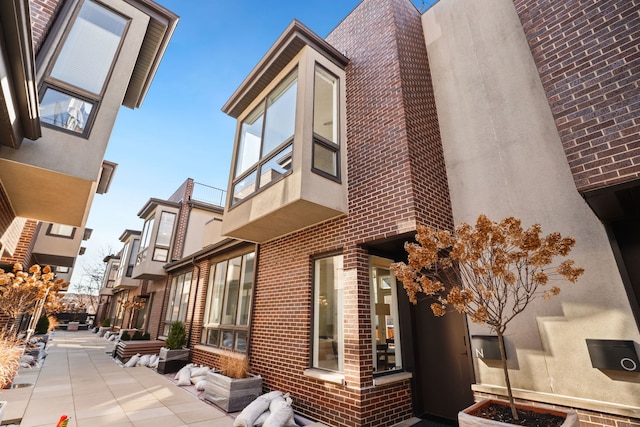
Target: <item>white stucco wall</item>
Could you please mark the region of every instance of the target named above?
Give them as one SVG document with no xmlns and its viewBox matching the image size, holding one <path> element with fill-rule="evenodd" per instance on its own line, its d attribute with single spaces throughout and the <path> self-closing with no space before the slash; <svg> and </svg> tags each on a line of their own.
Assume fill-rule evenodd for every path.
<svg viewBox="0 0 640 427">
<path fill-rule="evenodd" d="M 603 226 L 576 190 L 539 77 L 517 15 L 511 0 L 441 0 L 422 16 L 434 87 L 455 223 L 473 222 L 481 212 L 496 221 L 508 216 L 521 217 L 525 226 L 540 222 L 545 234 L 554 231 L 574 236 L 578 242 L 570 256 L 587 271 L 577 284 L 563 283 L 561 295 L 549 301 L 537 301 L 527 312 L 508 326 L 507 347 L 512 385 L 516 388 L 630 406 L 629 411 L 640 414 L 640 381 L 637 373 L 622 373 L 614 378 L 591 366 L 585 338 L 634 340 L 638 349 L 640 336 Z M 503 385 L 501 370 L 476 359 L 474 363 L 478 384 Z M 487 333 L 485 329 L 471 323 L 470 334 Z"/>
</svg>

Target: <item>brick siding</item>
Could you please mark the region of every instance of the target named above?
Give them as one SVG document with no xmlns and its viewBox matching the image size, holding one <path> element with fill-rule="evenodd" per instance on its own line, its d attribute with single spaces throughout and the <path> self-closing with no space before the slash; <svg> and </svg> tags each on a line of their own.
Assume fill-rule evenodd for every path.
<svg viewBox="0 0 640 427">
<path fill-rule="evenodd" d="M 409 380 L 374 386 L 369 271 L 369 254 L 360 244 L 393 237 L 415 230 L 416 221 L 451 228 L 452 220 L 446 176 L 427 57 L 419 14 L 409 0 L 368 1 L 364 0 L 326 39 L 351 60 L 347 68 L 347 145 L 349 214 L 260 245 L 249 349 L 251 371 L 264 377 L 264 389 L 291 392 L 295 409 L 306 416 L 334 426 L 389 426 L 412 416 L 411 384 Z M 341 252 L 344 258 L 344 384 L 329 383 L 304 375 L 310 359 L 313 256 Z M 217 366 L 217 353 L 193 350 L 193 362 Z M 200 298 L 205 298 L 208 275 L 203 265 Z M 198 344 L 200 334 L 195 325 L 191 345 Z M 204 309 L 202 304 L 195 310 L 200 314 Z"/>
<path fill-rule="evenodd" d="M 63 2 L 62 0 L 30 0 L 30 9 L 32 33 L 34 52 L 37 54 L 42 44 L 45 39 L 59 9 Z"/>
<path fill-rule="evenodd" d="M 38 222 L 34 220 L 27 220 L 24 226 L 17 246 L 12 257 L 1 257 L 0 262 L 4 264 L 12 264 L 19 263 L 26 269 L 32 265 L 31 256 L 35 239 L 33 238 L 39 228 L 38 226 Z"/>
<path fill-rule="evenodd" d="M 552 5 L 546 0 L 514 0 L 525 33 L 555 120 L 577 189 L 583 191 L 629 181 L 640 178 L 640 90 L 637 77 L 640 73 L 640 2 L 627 0 L 576 0 L 557 2 Z"/>
</svg>

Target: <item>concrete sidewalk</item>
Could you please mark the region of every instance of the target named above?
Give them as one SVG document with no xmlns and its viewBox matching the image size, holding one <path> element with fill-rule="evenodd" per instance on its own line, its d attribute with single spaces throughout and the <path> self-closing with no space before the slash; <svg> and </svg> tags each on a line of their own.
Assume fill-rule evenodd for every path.
<svg viewBox="0 0 640 427">
<path fill-rule="evenodd" d="M 61 415 L 70 416 L 69 427 L 81 426 L 94 427 L 98 426 L 121 427 L 129 426 L 142 427 L 188 426 L 231 427 L 234 420 L 224 412 L 212 406 L 158 374 L 153 370 L 145 367 L 123 368 L 108 356 L 115 345 L 87 331 L 70 332 L 55 331 L 47 346 L 48 356 L 41 368 L 20 369 L 18 377 L 14 380 L 14 384 L 33 384 L 28 386 L 0 391 L 0 399 L 9 402 L 3 418 L 3 424 L 12 423 L 32 427 L 55 427 Z"/>
</svg>

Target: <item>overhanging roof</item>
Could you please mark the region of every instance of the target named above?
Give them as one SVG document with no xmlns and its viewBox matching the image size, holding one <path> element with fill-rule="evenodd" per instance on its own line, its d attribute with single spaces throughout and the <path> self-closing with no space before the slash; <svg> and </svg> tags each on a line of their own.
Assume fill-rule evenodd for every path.
<svg viewBox="0 0 640 427">
<path fill-rule="evenodd" d="M 310 46 L 340 67 L 346 67 L 349 61 L 345 56 L 323 39 L 297 20 L 293 20 L 292 22 L 229 99 L 222 108 L 223 112 L 233 117 L 237 118 L 291 61 L 305 46 Z"/>
</svg>

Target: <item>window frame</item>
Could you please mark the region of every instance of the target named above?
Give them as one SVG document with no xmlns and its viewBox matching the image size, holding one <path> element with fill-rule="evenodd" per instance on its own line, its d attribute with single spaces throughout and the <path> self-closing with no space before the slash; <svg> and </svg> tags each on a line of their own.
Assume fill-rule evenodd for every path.
<svg viewBox="0 0 640 427">
<path fill-rule="evenodd" d="M 295 124 L 298 104 L 300 100 L 299 91 L 299 82 L 300 76 L 299 67 L 296 65 L 260 100 L 243 119 L 238 121 L 234 158 L 233 171 L 229 194 L 230 206 L 232 208 L 253 197 L 260 192 L 293 173 L 294 142 L 296 133 L 296 128 Z M 295 102 L 293 106 L 294 118 L 294 126 L 292 135 L 275 146 L 268 152 L 263 154 L 264 142 L 270 104 L 269 100 L 272 94 L 276 93 L 284 83 L 290 85 L 284 92 L 291 90 L 291 86 L 295 85 Z M 244 171 L 238 172 L 240 153 L 240 142 L 243 137 L 243 125 L 248 118 L 253 117 L 260 109 L 262 118 L 260 140 L 260 144 L 258 148 L 258 160 L 250 165 L 245 166 Z M 291 146 L 289 169 L 277 178 L 264 185 L 260 185 L 260 174 L 261 168 L 272 160 L 285 149 Z M 236 186 L 255 172 L 254 190 L 241 199 L 236 200 Z"/>
<path fill-rule="evenodd" d="M 165 311 L 162 321 L 163 327 L 163 335 L 166 336 L 169 331 L 171 323 L 178 321 L 185 323 L 189 313 L 189 306 L 191 298 L 192 287 L 194 279 L 193 274 L 193 270 L 189 270 L 172 276 L 169 288 L 169 294 Z M 185 294 L 185 283 L 187 283 L 187 275 L 189 278 L 188 289 Z M 178 283 L 180 283 L 180 294 L 176 293 Z M 179 295 L 178 302 L 176 305 L 176 299 Z M 186 300 L 182 299 L 186 296 Z M 174 317 L 173 313 L 177 314 Z M 175 309 L 177 306 L 177 313 Z M 182 309 L 184 306 L 184 312 Z"/>
<path fill-rule="evenodd" d="M 165 263 L 169 260 L 171 244 L 173 240 L 174 231 L 176 225 L 177 213 L 163 210 L 161 209 L 153 246 L 153 251 L 152 255 L 151 260 L 157 262 L 165 262 Z M 165 215 L 172 216 L 171 227 L 169 235 L 169 241 L 166 245 L 157 243 L 160 237 L 161 237 L 160 230 L 163 223 L 163 218 Z M 166 257 L 163 259 L 156 259 L 156 255 L 159 249 L 165 251 L 166 251 Z M 156 227 L 155 222 L 153 227 Z"/>
<path fill-rule="evenodd" d="M 76 227 L 65 225 L 66 224 L 49 223 L 49 224 L 46 231 L 46 235 L 49 236 L 60 238 L 70 239 L 74 239 L 74 238 L 76 231 Z M 62 234 L 58 232 L 54 231 L 54 226 L 71 227 L 71 233 L 69 234 Z"/>
<path fill-rule="evenodd" d="M 153 234 L 153 230 L 155 226 L 155 219 L 156 215 L 155 210 L 150 216 L 146 218 L 143 227 L 140 240 L 140 244 L 136 256 L 136 266 L 146 262 L 147 258 L 147 252 L 151 244 L 151 239 Z"/>
<path fill-rule="evenodd" d="M 341 81 L 340 77 L 330 71 L 318 61 L 314 61 L 313 72 L 313 96 L 312 105 L 314 110 L 312 116 L 312 142 L 311 140 L 312 148 L 311 171 L 323 177 L 334 181 L 340 183 L 342 182 L 341 173 L 341 163 L 340 159 L 341 153 L 341 98 L 340 94 L 341 88 Z M 329 140 L 315 132 L 315 126 L 316 90 L 318 69 L 335 79 L 335 110 L 333 114 L 337 122 L 336 127 L 336 141 L 334 142 Z M 316 158 L 315 149 L 316 144 L 317 145 L 334 153 L 336 161 L 336 174 L 334 175 L 319 168 L 315 167 L 315 162 Z"/>
<path fill-rule="evenodd" d="M 204 315 L 200 343 L 205 346 L 222 350 L 229 350 L 241 353 L 247 353 L 252 319 L 251 313 L 254 301 L 254 296 L 257 262 L 257 258 L 255 250 L 243 252 L 226 257 L 210 264 Z M 240 259 L 237 295 L 235 301 L 235 312 L 231 323 L 225 323 L 224 312 L 228 305 L 228 300 L 230 280 L 233 267 L 233 260 Z M 247 292 L 248 298 L 245 306 L 243 298 L 243 292 L 248 273 L 250 277 L 250 287 Z M 231 334 L 232 339 L 230 345 L 224 345 L 226 334 Z M 241 314 L 246 312 L 246 324 L 241 323 Z M 212 322 L 212 310 L 216 310 L 218 314 L 217 318 Z M 222 292 L 218 294 L 213 293 L 221 287 Z M 251 271 L 247 270 L 249 261 L 251 264 Z M 218 281 L 221 278 L 225 281 L 222 285 Z M 214 298 L 218 304 L 214 308 Z M 244 342 L 243 349 L 238 345 Z M 214 340 L 210 339 L 211 335 L 215 336 Z M 223 273 L 218 268 L 224 268 Z M 243 341 L 239 337 L 244 336 Z"/>
<path fill-rule="evenodd" d="M 344 254 L 340 251 L 315 256 L 311 258 L 312 276 L 311 297 L 312 301 L 311 320 L 310 353 L 309 368 L 344 374 L 345 357 L 344 350 L 344 284 L 341 279 L 345 278 L 339 273 L 334 279 L 333 285 L 337 292 L 335 296 L 337 319 L 334 332 L 337 336 L 335 340 L 336 344 L 334 347 L 332 342 L 332 351 L 334 351 L 337 359 L 337 369 L 331 369 L 324 366 L 320 366 L 319 360 L 320 352 L 319 317 L 320 313 L 319 304 L 318 262 L 323 260 L 334 259 L 340 259 L 340 267 L 336 268 L 344 273 Z"/>
<path fill-rule="evenodd" d="M 92 129 L 106 91 L 126 40 L 132 19 L 115 9 L 97 0 L 78 0 L 67 13 L 63 10 L 62 14 L 69 13 L 68 18 L 62 18 L 64 28 L 60 29 L 58 35 L 53 34 L 51 43 L 48 38 L 41 50 L 52 52 L 47 54 L 46 65 L 44 72 L 39 84 L 39 101 L 40 106 L 49 89 L 91 104 L 92 108 L 82 132 L 79 132 L 55 125 L 42 120 L 42 125 L 51 129 L 86 139 L 88 139 Z M 123 19 L 124 23 L 118 44 L 113 53 L 113 58 L 106 72 L 102 86 L 99 93 L 94 93 L 68 82 L 60 80 L 52 76 L 53 70 L 69 38 L 71 32 L 79 18 L 82 8 L 86 3 L 91 3 Z"/>
</svg>

